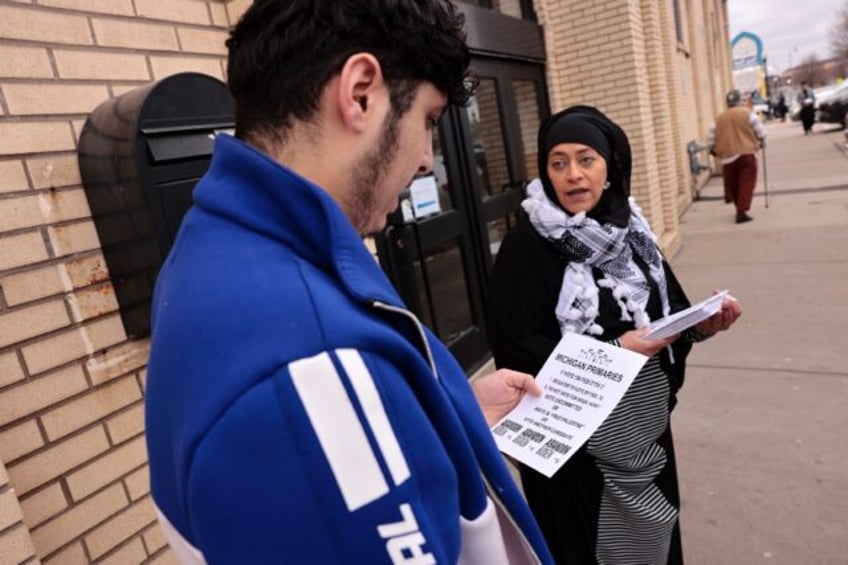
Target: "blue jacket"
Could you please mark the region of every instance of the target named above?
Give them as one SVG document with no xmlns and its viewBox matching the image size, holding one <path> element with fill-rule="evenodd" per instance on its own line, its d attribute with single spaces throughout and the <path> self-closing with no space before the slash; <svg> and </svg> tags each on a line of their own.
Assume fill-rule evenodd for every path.
<svg viewBox="0 0 848 565">
<path fill-rule="evenodd" d="M 146 397 L 146 427 L 153 498 L 173 549 L 187 563 L 495 563 L 506 552 L 512 562 L 530 546 L 536 560 L 552 562 L 536 524 L 506 468 L 460 367 L 443 345 L 410 314 L 336 203 L 322 190 L 235 138 L 219 135 L 209 170 L 195 188 L 194 201 L 156 283 Z"/>
</svg>

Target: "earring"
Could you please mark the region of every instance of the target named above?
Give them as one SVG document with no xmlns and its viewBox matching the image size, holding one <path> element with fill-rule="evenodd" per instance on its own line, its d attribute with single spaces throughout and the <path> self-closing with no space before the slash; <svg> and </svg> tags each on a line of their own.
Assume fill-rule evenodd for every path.
<svg viewBox="0 0 848 565">
<path fill-rule="evenodd" d="M 607 179 L 603 185 L 603 190 L 606 190 L 610 188 L 610 183 Z"/>
</svg>

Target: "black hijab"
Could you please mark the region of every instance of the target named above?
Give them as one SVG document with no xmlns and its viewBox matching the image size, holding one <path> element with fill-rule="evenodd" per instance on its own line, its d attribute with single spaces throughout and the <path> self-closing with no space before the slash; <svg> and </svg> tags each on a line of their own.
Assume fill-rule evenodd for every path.
<svg viewBox="0 0 848 565">
<path fill-rule="evenodd" d="M 629 202 L 632 161 L 630 144 L 623 130 L 596 108 L 584 105 L 570 107 L 547 118 L 540 127 L 538 139 L 538 159 L 539 175 L 548 198 L 557 206 L 562 208 L 547 173 L 547 162 L 550 149 L 561 143 L 579 143 L 591 147 L 601 155 L 606 161 L 609 186 L 603 193 L 599 202 L 587 215 L 600 223 L 611 223 L 622 228 L 628 225 L 631 212 Z"/>
</svg>

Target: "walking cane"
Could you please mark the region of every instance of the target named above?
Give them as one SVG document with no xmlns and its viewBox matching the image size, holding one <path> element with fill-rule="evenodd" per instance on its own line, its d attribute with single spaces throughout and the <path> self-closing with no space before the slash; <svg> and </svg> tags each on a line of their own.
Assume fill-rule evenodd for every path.
<svg viewBox="0 0 848 565">
<path fill-rule="evenodd" d="M 763 166 L 764 191 L 765 201 L 765 206 L 767 210 L 769 206 L 768 191 L 767 170 L 766 153 L 764 143 L 761 147 Z"/>
</svg>

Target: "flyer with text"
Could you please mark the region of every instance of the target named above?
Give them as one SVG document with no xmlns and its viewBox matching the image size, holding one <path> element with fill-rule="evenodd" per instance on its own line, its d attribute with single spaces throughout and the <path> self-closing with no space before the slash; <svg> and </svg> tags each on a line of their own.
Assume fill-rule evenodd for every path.
<svg viewBox="0 0 848 565">
<path fill-rule="evenodd" d="M 594 432 L 612 411 L 648 359 L 646 356 L 578 334 L 568 333 L 563 337 L 545 363 L 535 379 L 543 391 L 540 397 L 525 396 L 519 404 L 492 428 L 499 450 L 550 478 Z"/>
</svg>

